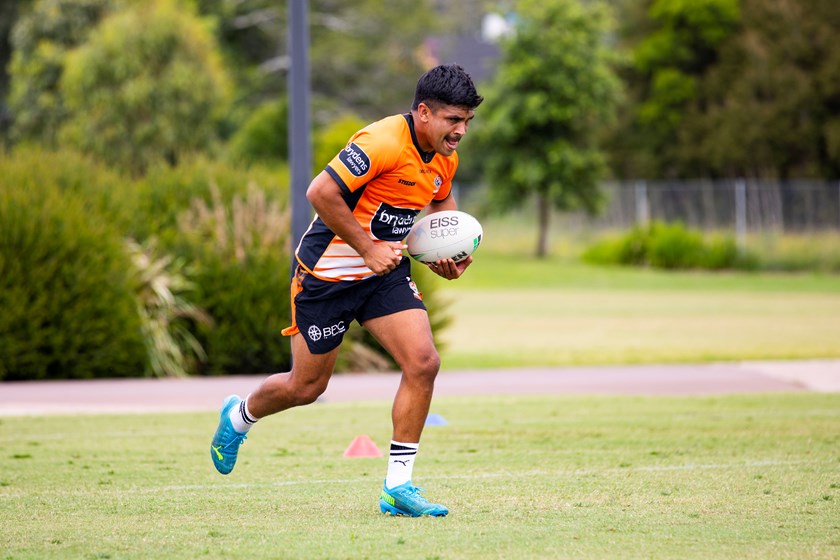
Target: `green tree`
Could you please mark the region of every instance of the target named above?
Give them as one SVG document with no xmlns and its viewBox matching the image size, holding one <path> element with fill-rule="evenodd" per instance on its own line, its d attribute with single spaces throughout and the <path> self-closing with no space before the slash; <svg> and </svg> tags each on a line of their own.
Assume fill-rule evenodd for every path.
<svg viewBox="0 0 840 560">
<path fill-rule="evenodd" d="M 214 38 L 201 20 L 173 2 L 158 0 L 148 4 L 139 4 L 106 18 L 82 46 L 67 57 L 61 88 L 69 118 L 61 131 L 62 140 L 109 163 L 141 174 L 154 162 L 165 161 L 174 164 L 187 153 L 209 149 L 216 138 L 216 125 L 229 94 L 228 77 L 222 65 Z"/>
<path fill-rule="evenodd" d="M 638 7 L 624 3 L 622 12 L 634 23 L 625 23 L 622 29 L 625 34 L 623 38 L 630 48 L 632 60 L 624 74 L 629 93 L 617 133 L 612 142 L 613 162 L 618 175 L 657 177 L 680 176 L 685 174 L 679 141 L 688 111 L 702 102 L 702 80 L 719 59 L 721 44 L 735 33 L 740 17 L 739 0 L 652 0 L 646 12 L 640 13 Z"/>
<path fill-rule="evenodd" d="M 9 67 L 10 85 L 8 104 L 14 123 L 10 134 L 15 141 L 33 141 L 53 146 L 60 126 L 67 116 L 59 86 L 64 67 L 64 59 L 68 51 L 84 42 L 89 33 L 108 10 L 116 4 L 116 0 L 36 0 L 30 10 L 19 16 L 11 32 L 10 43 L 12 51 Z"/>
<path fill-rule="evenodd" d="M 11 32 L 18 17 L 19 13 L 27 9 L 32 0 L 8 0 L 0 4 L 0 144 L 7 142 L 11 125 L 11 113 L 8 107 L 7 95 L 9 91 L 10 80 L 8 69 L 12 54 Z"/>
<path fill-rule="evenodd" d="M 719 62 L 706 75 L 700 86 L 702 97 L 686 114 L 679 144 L 684 168 L 691 174 L 770 177 L 775 178 L 806 177 L 836 178 L 840 172 L 840 52 L 837 48 L 837 39 L 840 35 L 840 4 L 827 0 L 802 0 L 798 2 L 781 2 L 765 0 L 742 0 L 742 20 L 740 30 L 721 46 Z"/>
<path fill-rule="evenodd" d="M 441 26 L 430 0 L 362 0 L 355 2 L 335 0 L 312 0 L 310 4 L 312 88 L 315 95 L 329 99 L 338 105 L 338 112 L 351 110 L 368 119 L 381 118 L 384 114 L 409 110 L 417 78 L 426 69 L 421 66 L 420 50 L 425 39 Z"/>
<path fill-rule="evenodd" d="M 600 199 L 597 183 L 605 168 L 603 156 L 596 143 L 598 132 L 611 118 L 619 91 L 619 82 L 610 67 L 611 54 L 604 40 L 610 25 L 609 12 L 603 3 L 572 0 L 523 0 L 517 4 L 518 21 L 515 36 L 502 45 L 502 59 L 496 76 L 486 93 L 486 106 L 481 107 L 476 131 L 478 150 L 493 157 L 482 157 L 484 175 L 490 186 L 492 208 L 502 211 L 518 207 L 536 194 L 539 234 L 536 252 L 539 257 L 547 254 L 550 208 L 597 210 Z"/>
</svg>

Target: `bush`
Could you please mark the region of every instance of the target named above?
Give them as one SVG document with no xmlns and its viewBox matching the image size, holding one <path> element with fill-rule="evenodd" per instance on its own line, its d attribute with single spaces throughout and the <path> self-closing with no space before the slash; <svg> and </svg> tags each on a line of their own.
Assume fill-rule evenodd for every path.
<svg viewBox="0 0 840 560">
<path fill-rule="evenodd" d="M 198 325 L 196 335 L 207 355 L 207 360 L 200 372 L 208 375 L 288 371 L 291 364 L 289 339 L 281 335 L 281 330 L 290 324 L 289 264 L 286 252 L 262 252 L 246 256 L 241 262 L 227 255 L 215 254 L 206 247 L 196 247 L 197 257 L 194 278 L 198 287 L 193 299 L 213 318 L 213 325 Z"/>
<path fill-rule="evenodd" d="M 586 249 L 582 256 L 583 260 L 595 264 L 614 264 L 644 266 L 668 269 L 704 269 L 717 270 L 737 268 L 742 269 L 751 269 L 756 267 L 755 259 L 751 255 L 740 252 L 731 236 L 724 236 L 705 240 L 700 233 L 688 230 L 680 223 L 667 224 L 653 221 L 648 227 L 636 227 L 622 236 L 605 238 Z"/>
<path fill-rule="evenodd" d="M 703 264 L 705 246 L 702 237 L 699 233 L 689 231 L 680 223 L 669 224 L 653 223 L 650 228 L 647 252 L 648 263 L 654 268 L 679 269 L 700 268 Z"/>
<path fill-rule="evenodd" d="M 0 184 L 5 189 L 16 189 L 39 188 L 49 186 L 57 193 L 66 193 L 74 196 L 78 202 L 84 204 L 86 210 L 114 224 L 121 229 L 126 227 L 131 221 L 134 213 L 135 195 L 133 182 L 122 175 L 77 152 L 68 150 L 56 151 L 42 149 L 35 147 L 22 147 L 5 156 L 0 156 Z"/>
<path fill-rule="evenodd" d="M 256 161 L 275 162 L 288 160 L 288 102 L 284 99 L 266 103 L 255 109 L 240 128 L 229 141 L 228 148 L 230 156 L 234 161 L 240 161 L 251 163 Z"/>
<path fill-rule="evenodd" d="M 180 235 L 178 231 L 178 217 L 197 201 L 211 202 L 214 188 L 220 200 L 225 206 L 230 206 L 235 196 L 245 196 L 250 185 L 256 185 L 264 192 L 269 200 L 285 205 L 288 200 L 288 169 L 284 166 L 269 168 L 260 166 L 244 167 L 197 157 L 185 161 L 176 167 L 161 165 L 152 168 L 134 187 L 133 216 L 127 228 L 129 234 L 136 239 L 142 240 L 157 236 L 164 247 L 171 248 L 177 245 Z"/>
<path fill-rule="evenodd" d="M 131 262 L 123 246 L 121 235 L 112 223 L 71 189 L 58 184 L 47 167 L 40 168 L 42 176 L 26 179 L 20 167 L 2 159 L 0 198 L 0 379 L 88 378 L 142 375 L 146 359 L 131 277 Z"/>
<path fill-rule="evenodd" d="M 194 198 L 190 207 L 179 214 L 176 239 L 172 246 L 174 251 L 192 263 L 194 281 L 196 285 L 194 300 L 213 320 L 213 325 L 197 325 L 197 336 L 208 356 L 201 372 L 207 374 L 268 372 L 287 369 L 290 364 L 290 342 L 279 331 L 288 325 L 290 314 L 289 287 L 289 215 L 284 204 L 268 198 L 265 192 L 252 184 L 246 194 L 234 194 L 229 204 L 224 201 L 218 187 L 210 186 L 210 203 L 199 197 Z"/>
</svg>

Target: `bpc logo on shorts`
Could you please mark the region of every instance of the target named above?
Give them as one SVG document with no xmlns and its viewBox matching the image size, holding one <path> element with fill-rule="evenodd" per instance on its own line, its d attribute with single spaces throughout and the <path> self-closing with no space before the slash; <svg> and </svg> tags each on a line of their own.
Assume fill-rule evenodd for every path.
<svg viewBox="0 0 840 560">
<path fill-rule="evenodd" d="M 347 330 L 344 321 L 340 321 L 333 325 L 321 328 L 315 325 L 310 326 L 307 330 L 307 333 L 310 340 L 317 343 L 322 338 L 327 338 L 343 334 Z"/>
<path fill-rule="evenodd" d="M 339 153 L 339 159 L 352 174 L 357 177 L 361 177 L 365 175 L 370 168 L 370 159 L 364 151 L 354 143 L 351 143 Z"/>
<path fill-rule="evenodd" d="M 309 337 L 313 342 L 317 342 L 322 338 L 321 329 L 314 325 L 309 327 L 308 332 Z"/>
</svg>

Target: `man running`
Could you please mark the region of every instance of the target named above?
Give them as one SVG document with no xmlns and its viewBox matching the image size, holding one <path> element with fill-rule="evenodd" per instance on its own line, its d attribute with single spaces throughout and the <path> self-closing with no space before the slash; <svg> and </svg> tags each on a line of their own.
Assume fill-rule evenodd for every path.
<svg viewBox="0 0 840 560">
<path fill-rule="evenodd" d="M 291 282 L 292 325 L 282 333 L 291 337 L 293 364 L 290 372 L 272 375 L 243 400 L 235 394 L 225 398 L 210 451 L 215 466 L 221 474 L 231 473 L 248 430 L 260 419 L 280 411 L 314 402 L 326 389 L 333 371 L 343 335 L 354 318 L 368 330 L 392 356 L 403 373 L 392 407 L 393 428 L 387 473 L 380 497 L 380 511 L 393 515 L 420 516 L 446 516 L 448 508 L 427 501 L 410 481 L 440 362 L 426 309 L 410 274 L 410 260 L 402 255 L 403 241 L 418 214 L 425 209 L 429 213 L 457 209 L 451 189 L 458 162 L 456 149 L 482 100 L 468 74 L 459 65 L 440 65 L 420 77 L 410 113 L 388 116 L 361 129 L 309 185 L 306 196 L 317 214 L 295 251 L 298 265 Z M 438 261 L 429 267 L 442 277 L 451 280 L 460 277 L 472 261 L 470 257 L 456 264 L 452 259 Z"/>
</svg>

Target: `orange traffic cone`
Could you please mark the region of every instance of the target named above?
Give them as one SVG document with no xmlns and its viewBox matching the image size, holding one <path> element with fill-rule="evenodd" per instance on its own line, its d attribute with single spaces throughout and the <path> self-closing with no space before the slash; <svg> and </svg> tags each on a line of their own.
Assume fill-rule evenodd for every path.
<svg viewBox="0 0 840 560">
<path fill-rule="evenodd" d="M 354 438 L 354 439 L 343 454 L 343 457 L 382 457 L 383 455 L 374 442 L 366 435 L 361 435 Z"/>
</svg>

